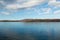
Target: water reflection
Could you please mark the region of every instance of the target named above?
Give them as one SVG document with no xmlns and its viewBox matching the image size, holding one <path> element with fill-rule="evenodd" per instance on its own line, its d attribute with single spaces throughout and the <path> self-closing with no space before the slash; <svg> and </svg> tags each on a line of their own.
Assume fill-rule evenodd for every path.
<svg viewBox="0 0 60 40">
<path fill-rule="evenodd" d="M 35 22 L 37 23 L 33 22 L 28 23 L 20 22 L 0 22 L 0 40 L 58 40 L 56 39 L 60 40 L 60 35 L 59 37 L 60 31 L 59 33 L 60 29 L 57 28 L 60 28 L 59 25 L 60 27 L 60 23 L 58 22 L 53 22 L 55 23 L 51 22 L 47 23 L 48 22 Z"/>
</svg>

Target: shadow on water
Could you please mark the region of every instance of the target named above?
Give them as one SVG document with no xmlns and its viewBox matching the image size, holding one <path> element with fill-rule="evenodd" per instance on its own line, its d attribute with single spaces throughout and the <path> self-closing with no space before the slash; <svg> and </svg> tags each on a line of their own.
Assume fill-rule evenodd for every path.
<svg viewBox="0 0 60 40">
<path fill-rule="evenodd" d="M 60 23 L 56 24 L 58 23 L 47 23 L 43 22 L 39 23 L 40 22 L 36 23 L 23 23 L 15 22 L 17 23 L 11 22 L 10 23 L 8 22 L 5 23 L 5 22 L 2 23 L 1 21 L 0 26 L 0 40 L 57 40 L 57 37 L 58 39 L 59 40 L 60 38 L 55 35 L 58 35 L 56 33 L 57 31 L 56 30 L 58 29 L 57 26 L 60 27 L 58 26 Z M 57 28 L 57 29 L 56 29 L 56 28 Z"/>
</svg>

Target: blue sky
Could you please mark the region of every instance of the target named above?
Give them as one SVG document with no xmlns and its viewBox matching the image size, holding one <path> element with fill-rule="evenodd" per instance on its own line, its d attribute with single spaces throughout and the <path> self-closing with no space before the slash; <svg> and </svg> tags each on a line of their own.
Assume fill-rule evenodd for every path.
<svg viewBox="0 0 60 40">
<path fill-rule="evenodd" d="M 0 0 L 0 20 L 13 20 L 17 19 L 15 20 L 26 19 L 33 19 L 31 18 L 36 19 L 53 19 L 57 18 L 60 19 L 60 0 Z"/>
</svg>

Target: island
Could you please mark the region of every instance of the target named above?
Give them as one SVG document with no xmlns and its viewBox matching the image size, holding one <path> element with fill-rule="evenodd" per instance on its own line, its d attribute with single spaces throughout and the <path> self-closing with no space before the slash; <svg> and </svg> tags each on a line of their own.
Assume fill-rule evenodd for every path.
<svg viewBox="0 0 60 40">
<path fill-rule="evenodd" d="M 0 20 L 0 22 L 60 22 L 60 19 L 23 19 L 21 20 Z"/>
</svg>

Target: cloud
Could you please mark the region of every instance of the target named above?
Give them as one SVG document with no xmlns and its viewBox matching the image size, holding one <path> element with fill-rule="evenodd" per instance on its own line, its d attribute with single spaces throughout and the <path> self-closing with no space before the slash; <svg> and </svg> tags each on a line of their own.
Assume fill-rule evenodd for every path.
<svg viewBox="0 0 60 40">
<path fill-rule="evenodd" d="M 60 1 L 54 0 L 49 0 L 48 5 L 56 7 L 59 7 L 60 9 Z"/>
<path fill-rule="evenodd" d="M 0 3 L 5 3 L 2 1 L 0 1 Z"/>
<path fill-rule="evenodd" d="M 41 8 L 42 12 L 47 13 L 45 14 L 49 14 L 50 13 L 52 9 L 50 8 Z"/>
<path fill-rule="evenodd" d="M 60 10 L 56 10 L 55 12 L 54 10 L 54 14 L 60 14 Z"/>
<path fill-rule="evenodd" d="M 9 12 L 2 12 L 2 14 L 8 15 L 12 13 L 17 12 L 19 10 L 30 8 L 34 7 L 35 6 L 44 4 L 46 1 L 47 0 L 0 0 L 0 10 L 2 10 L 2 9 L 7 11 Z"/>
<path fill-rule="evenodd" d="M 1 12 L 1 14 L 7 15 L 11 15 L 10 14 L 9 12 Z"/>
<path fill-rule="evenodd" d="M 16 2 L 16 0 L 0 0 L 1 1 L 2 1 L 6 4 L 11 4 Z"/>
<path fill-rule="evenodd" d="M 5 4 L 5 8 L 8 9 L 13 9 L 26 8 L 33 7 L 34 6 L 43 4 L 46 0 L 14 0 L 16 1 L 12 0 L 1 0 L 1 3 L 4 4 Z"/>
</svg>

